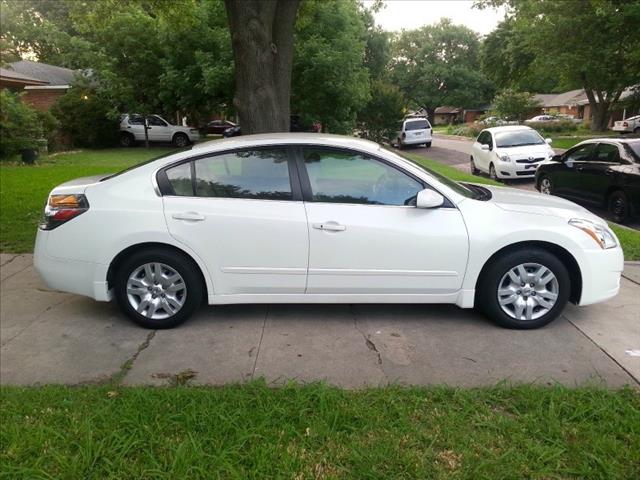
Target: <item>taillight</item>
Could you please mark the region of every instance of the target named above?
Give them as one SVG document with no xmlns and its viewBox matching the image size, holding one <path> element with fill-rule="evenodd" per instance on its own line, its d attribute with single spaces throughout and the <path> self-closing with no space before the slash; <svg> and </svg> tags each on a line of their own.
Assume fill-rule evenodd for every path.
<svg viewBox="0 0 640 480">
<path fill-rule="evenodd" d="M 623 127 L 628 127 L 628 122 L 623 122 Z"/>
<path fill-rule="evenodd" d="M 65 223 L 83 213 L 89 209 L 89 204 L 84 194 L 57 194 L 55 195 L 50 195 L 49 199 L 44 211 L 44 219 L 39 228 L 45 230 L 51 230 Z"/>
</svg>

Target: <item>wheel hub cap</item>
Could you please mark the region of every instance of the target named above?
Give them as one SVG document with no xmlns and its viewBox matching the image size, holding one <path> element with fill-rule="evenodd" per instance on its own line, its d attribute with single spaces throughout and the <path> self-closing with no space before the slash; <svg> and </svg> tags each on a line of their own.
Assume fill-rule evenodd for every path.
<svg viewBox="0 0 640 480">
<path fill-rule="evenodd" d="M 501 308 L 507 315 L 517 320 L 531 321 L 541 317 L 550 311 L 556 303 L 559 292 L 559 284 L 557 278 L 549 268 L 537 263 L 524 263 L 514 267 L 504 274 L 498 285 L 497 297 Z"/>
<path fill-rule="evenodd" d="M 187 292 L 186 285 L 180 274 L 173 268 L 165 264 L 155 262 L 145 264 L 135 269 L 128 278 L 127 285 L 127 296 L 129 303 L 137 312 L 146 317 L 156 320 L 166 319 L 176 314 L 185 304 Z"/>
</svg>

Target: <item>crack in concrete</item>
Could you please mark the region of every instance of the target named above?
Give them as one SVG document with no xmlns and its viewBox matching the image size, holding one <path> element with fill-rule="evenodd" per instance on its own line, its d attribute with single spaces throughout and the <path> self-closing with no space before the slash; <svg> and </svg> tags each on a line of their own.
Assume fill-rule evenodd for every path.
<svg viewBox="0 0 640 480">
<path fill-rule="evenodd" d="M 73 296 L 67 296 L 60 301 L 52 305 L 50 305 L 44 310 L 37 314 L 33 321 L 24 327 L 17 333 L 10 338 L 5 342 L 0 342 L 0 347 L 4 347 L 6 346 L 23 333 L 30 328 L 41 321 L 43 316 L 64 303 L 74 298 Z"/>
<path fill-rule="evenodd" d="M 5 262 L 1 264 L 0 263 L 0 268 L 5 266 L 12 262 L 16 259 L 23 256 L 24 255 L 21 255 L 17 254 Z"/>
<path fill-rule="evenodd" d="M 5 283 L 6 281 L 33 266 L 31 265 L 27 265 L 27 266 L 18 271 L 13 273 L 2 280 L 0 283 Z"/>
<path fill-rule="evenodd" d="M 377 364 L 381 366 L 383 362 L 381 354 L 374 343 L 367 334 L 358 327 L 357 320 L 357 316 L 354 308 L 352 304 L 349 309 L 350 309 L 353 319 L 353 324 L 356 331 L 361 334 L 365 341 L 365 345 L 366 345 L 368 349 L 375 352 L 377 356 Z M 386 379 L 386 373 L 381 369 Z"/>
<path fill-rule="evenodd" d="M 632 373 L 619 362 L 602 347 L 596 342 L 565 315 L 561 316 L 570 323 L 578 331 L 585 337 L 595 346 L 601 351 L 612 361 L 630 377 L 639 387 L 640 385 L 640 378 L 636 378 Z M 604 378 L 597 370 L 592 364 L 592 366 L 600 378 Z"/>
<path fill-rule="evenodd" d="M 107 383 L 110 383 L 115 385 L 119 385 L 124 379 L 133 366 L 136 359 L 137 359 L 141 352 L 148 348 L 152 340 L 155 336 L 158 330 L 153 330 L 148 334 L 146 338 L 138 347 L 134 354 L 122 364 L 118 372 L 111 377 Z"/>
<path fill-rule="evenodd" d="M 253 380 L 254 378 L 258 360 L 264 335 L 266 324 L 267 319 L 269 314 L 270 306 L 267 304 L 264 317 L 263 322 L 261 334 L 257 348 L 256 354 L 251 374 L 250 378 Z"/>
</svg>

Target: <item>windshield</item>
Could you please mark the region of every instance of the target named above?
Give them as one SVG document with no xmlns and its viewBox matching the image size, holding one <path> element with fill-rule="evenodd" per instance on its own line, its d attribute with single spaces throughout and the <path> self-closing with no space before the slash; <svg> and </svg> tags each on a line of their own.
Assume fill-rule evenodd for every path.
<svg viewBox="0 0 640 480">
<path fill-rule="evenodd" d="M 477 186 L 460 183 L 452 180 L 440 174 L 429 168 L 422 165 L 417 161 L 403 154 L 387 148 L 385 147 L 380 147 L 385 151 L 402 159 L 408 161 L 433 177 L 457 193 L 468 198 L 479 199 L 483 199 L 487 194 L 490 195 L 490 193 L 480 187 L 476 188 Z"/>
<path fill-rule="evenodd" d="M 529 145 L 537 145 L 545 143 L 544 139 L 534 130 L 523 129 L 523 130 L 508 131 L 495 133 L 494 135 L 497 147 L 505 148 Z"/>
<path fill-rule="evenodd" d="M 630 141 L 625 144 L 629 153 L 631 153 L 634 158 L 635 162 L 640 162 L 640 140 L 633 140 L 635 141 Z"/>
</svg>

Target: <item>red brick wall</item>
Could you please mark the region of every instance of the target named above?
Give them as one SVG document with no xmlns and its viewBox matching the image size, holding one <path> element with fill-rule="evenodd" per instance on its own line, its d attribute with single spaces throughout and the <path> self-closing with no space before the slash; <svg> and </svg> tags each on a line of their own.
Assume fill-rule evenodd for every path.
<svg viewBox="0 0 640 480">
<path fill-rule="evenodd" d="M 36 109 L 42 111 L 48 111 L 51 107 L 60 97 L 66 93 L 66 90 L 62 89 L 47 89 L 43 90 L 25 90 L 24 96 L 22 97 L 24 101 L 32 105 Z"/>
</svg>

